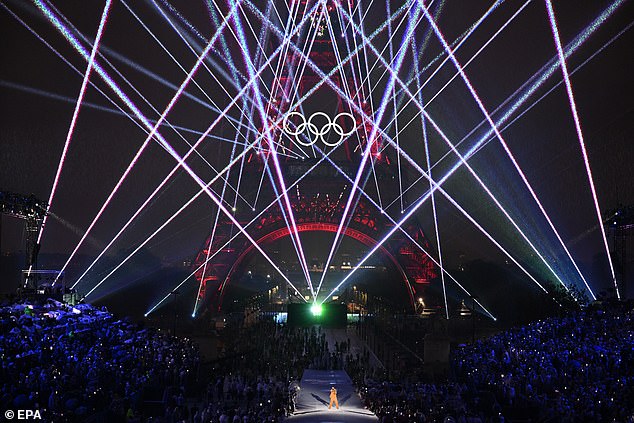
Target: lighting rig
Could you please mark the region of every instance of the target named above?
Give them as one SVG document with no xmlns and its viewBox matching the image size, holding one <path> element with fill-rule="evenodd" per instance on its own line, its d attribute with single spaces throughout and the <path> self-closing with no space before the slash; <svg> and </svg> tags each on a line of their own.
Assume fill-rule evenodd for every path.
<svg viewBox="0 0 634 423">
<path fill-rule="evenodd" d="M 0 191 L 0 210 L 1 214 L 10 216 L 24 220 L 26 225 L 26 264 L 29 269 L 36 266 L 39 249 L 39 245 L 37 242 L 37 236 L 45 216 L 46 216 L 47 204 L 33 195 L 26 195 L 3 191 Z M 24 284 L 30 283 L 28 277 Z M 1 223 L 0 225 L 0 239 L 1 237 Z"/>
</svg>

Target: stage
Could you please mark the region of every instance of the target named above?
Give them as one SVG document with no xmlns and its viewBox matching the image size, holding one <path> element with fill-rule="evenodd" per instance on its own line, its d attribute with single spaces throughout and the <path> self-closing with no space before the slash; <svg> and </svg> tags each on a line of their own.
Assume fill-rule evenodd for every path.
<svg viewBox="0 0 634 423">
<path fill-rule="evenodd" d="M 331 371 L 305 370 L 300 385 L 300 389 L 296 402 L 296 410 L 293 416 L 289 417 L 287 421 L 295 423 L 306 423 L 310 422 L 321 423 L 358 422 L 377 422 L 378 418 L 368 410 L 364 408 L 360 399 L 353 387 L 352 382 L 346 372 L 341 370 Z M 330 389 L 334 385 L 338 392 L 339 409 L 328 409 Z"/>
</svg>

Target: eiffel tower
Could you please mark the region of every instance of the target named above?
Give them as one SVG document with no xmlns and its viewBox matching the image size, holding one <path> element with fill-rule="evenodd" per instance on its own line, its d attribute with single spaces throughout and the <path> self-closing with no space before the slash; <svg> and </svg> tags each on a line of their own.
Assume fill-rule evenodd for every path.
<svg viewBox="0 0 634 423">
<path fill-rule="evenodd" d="M 312 1 L 300 0 L 290 4 L 290 13 L 295 13 L 297 22 L 310 13 L 308 24 L 291 39 L 297 48 L 286 48 L 282 65 L 269 75 L 270 96 L 266 108 L 272 138 L 278 153 L 284 153 L 281 167 L 288 187 L 301 178 L 288 193 L 298 231 L 304 238 L 315 232 L 335 233 L 342 218 L 346 201 L 364 151 L 370 141 L 371 162 L 366 165 L 360 186 L 368 196 L 355 194 L 352 211 L 342 234 L 373 248 L 393 224 L 386 216 L 390 210 L 382 210 L 381 197 L 385 203 L 399 194 L 396 166 L 380 135 L 367 140 L 373 132 L 371 123 L 357 113 L 359 108 L 368 116 L 373 116 L 369 85 L 354 68 L 364 59 L 361 52 L 340 65 L 345 53 L 332 36 L 338 33 L 343 41 L 353 39 L 352 29 L 346 27 L 330 1 L 315 8 Z M 254 251 L 253 245 L 243 236 L 234 237 L 238 231 L 228 219 L 221 219 L 207 238 L 193 262 L 196 280 L 199 284 L 198 303 L 200 308 L 219 311 L 227 283 L 241 276 L 245 262 Z M 427 287 L 438 278 L 438 270 L 425 251 L 430 251 L 430 246 L 420 226 L 412 219 L 390 238 L 379 250 L 387 263 L 395 268 L 404 284 L 414 310 Z M 259 210 L 237 210 L 235 216 L 244 225 L 258 216 L 255 223 L 249 226 L 249 234 L 262 247 L 291 234 L 278 203 L 261 214 Z M 257 182 L 265 177 L 268 158 L 264 148 L 250 154 L 243 170 L 243 179 Z M 260 194 L 260 198 L 274 198 L 275 194 L 270 184 Z M 359 107 L 356 112 L 339 93 L 343 93 Z M 269 41 L 271 51 L 279 46 L 279 40 Z M 351 13 L 355 10 L 353 0 L 349 0 L 348 9 Z M 331 84 L 323 84 L 324 74 L 330 78 Z M 325 124 L 330 126 L 328 133 L 320 133 Z M 261 125 L 259 135 L 263 138 L 264 129 Z M 342 132 L 350 135 L 338 140 Z M 303 129 L 301 135 L 293 135 Z M 282 269 L 293 273 L 291 268 Z"/>
</svg>

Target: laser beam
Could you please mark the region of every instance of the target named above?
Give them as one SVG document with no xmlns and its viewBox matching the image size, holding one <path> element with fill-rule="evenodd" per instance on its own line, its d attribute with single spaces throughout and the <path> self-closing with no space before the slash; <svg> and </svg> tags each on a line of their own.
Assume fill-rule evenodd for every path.
<svg viewBox="0 0 634 423">
<path fill-rule="evenodd" d="M 65 142 L 56 172 L 44 215 L 37 239 L 36 244 L 40 244 L 46 224 L 49 210 L 53 202 L 61 174 L 76 124 L 80 109 L 85 93 L 98 49 L 111 6 L 112 0 L 106 0 L 99 24 L 92 50 L 89 57 L 87 66 L 71 120 L 70 126 L 66 137 Z M 31 269 L 29 267 L 29 276 Z"/>
<path fill-rule="evenodd" d="M 617 282 L 612 258 L 609 249 L 601 212 L 598 200 L 593 176 L 591 170 L 579 117 L 565 58 L 557 25 L 554 11 L 550 0 L 545 0 L 546 5 L 559 60 L 564 79 L 570 106 L 579 142 L 595 208 L 599 222 L 599 227 L 601 232 L 603 243 L 608 260 L 613 283 L 616 291 L 617 299 L 621 298 Z M 596 298 L 588 286 L 594 300 Z"/>
</svg>

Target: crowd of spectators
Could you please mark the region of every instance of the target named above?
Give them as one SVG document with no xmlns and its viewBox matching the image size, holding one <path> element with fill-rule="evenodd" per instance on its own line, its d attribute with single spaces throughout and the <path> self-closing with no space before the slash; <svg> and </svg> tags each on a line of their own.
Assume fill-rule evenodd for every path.
<svg viewBox="0 0 634 423">
<path fill-rule="evenodd" d="M 473 388 L 486 389 L 494 394 L 499 403 L 516 413 L 535 415 L 560 421 L 623 421 L 634 416 L 634 315 L 631 309 L 623 304 L 616 304 L 608 307 L 587 309 L 567 316 L 543 320 L 505 332 L 457 352 L 455 359 L 456 378 Z"/>
<path fill-rule="evenodd" d="M 238 422 L 242 423 L 273 422 L 283 421 L 286 416 L 293 412 L 295 396 L 298 390 L 299 382 L 305 369 L 342 369 L 354 366 L 360 369 L 364 356 L 353 357 L 349 350 L 349 343 L 343 342 L 329 346 L 324 331 L 320 328 L 292 328 L 266 320 L 249 327 L 231 331 L 223 358 L 215 363 L 200 412 L 200 420 L 195 418 L 193 422 Z"/>
<path fill-rule="evenodd" d="M 516 421 L 597 422 L 634 422 L 634 313 L 631 306 L 625 303 L 589 307 L 562 317 L 554 317 L 511 329 L 453 350 L 447 381 L 434 383 L 411 379 L 387 380 L 370 367 L 369 350 L 351 352 L 350 340 L 329 345 L 325 331 L 318 327 L 292 328 L 265 319 L 249 326 L 225 329 L 226 344 L 221 358 L 201 366 L 197 344 L 186 338 L 176 338 L 156 329 L 145 328 L 117 318 L 105 310 L 85 304 L 72 306 L 50 300 L 39 304 L 12 304 L 0 307 L 0 403 L 4 409 L 39 409 L 47 421 L 66 421 L 234 423 L 282 422 L 292 412 L 299 382 L 305 369 L 345 369 L 356 384 L 365 406 L 378 415 L 381 423 L 450 421 L 472 423 Z M 148 412 L 148 404 L 156 403 L 154 410 Z"/>
<path fill-rule="evenodd" d="M 165 394 L 169 393 L 176 398 L 184 396 L 184 392 L 195 379 L 199 363 L 199 353 L 196 345 L 188 339 L 172 337 L 158 330 L 143 328 L 124 320 L 118 320 L 106 310 L 83 304 L 72 306 L 49 300 L 42 303 L 14 303 L 0 307 L 0 404 L 4 410 L 38 410 L 45 421 L 59 422 L 70 421 L 141 421 L 143 403 L 148 400 L 163 402 Z"/>
<path fill-rule="evenodd" d="M 446 383 L 396 383 L 385 381 L 369 380 L 360 388 L 367 406 L 379 416 L 382 422 L 417 422 L 442 421 L 446 418 L 459 422 L 538 421 L 569 422 L 634 422 L 634 313 L 630 304 L 619 303 L 600 307 L 591 307 L 563 317 L 553 317 L 509 330 L 454 350 L 452 356 L 450 381 Z"/>
<path fill-rule="evenodd" d="M 13 303 L 0 307 L 0 403 L 4 409 L 21 409 L 40 410 L 45 421 L 118 421 L 253 423 L 282 421 L 293 411 L 295 395 L 304 369 L 361 369 L 368 356 L 354 357 L 349 353 L 349 342 L 329 346 L 322 328 L 290 328 L 265 319 L 251 326 L 224 330 L 227 343 L 221 358 L 202 368 L 197 346 L 186 338 L 176 338 L 159 329 L 146 328 L 116 318 L 104 308 L 97 308 L 87 304 L 71 305 L 49 300 L 44 302 Z M 201 380 L 209 381 L 201 388 L 196 382 Z"/>
</svg>

